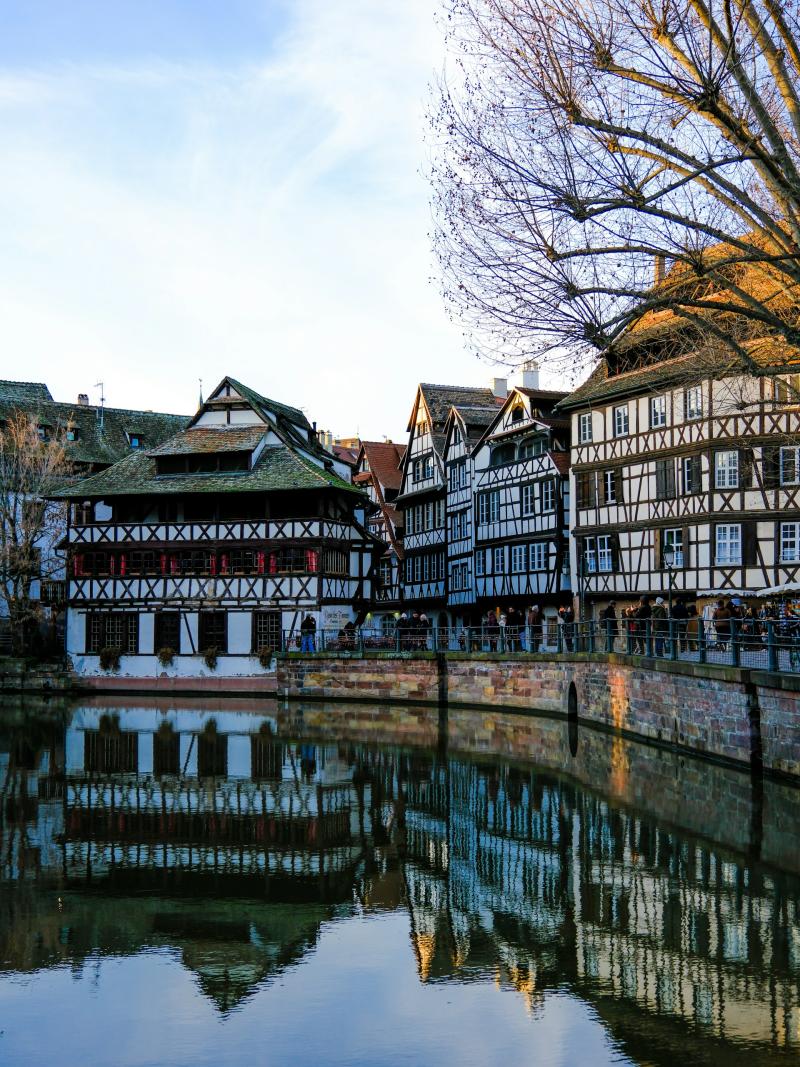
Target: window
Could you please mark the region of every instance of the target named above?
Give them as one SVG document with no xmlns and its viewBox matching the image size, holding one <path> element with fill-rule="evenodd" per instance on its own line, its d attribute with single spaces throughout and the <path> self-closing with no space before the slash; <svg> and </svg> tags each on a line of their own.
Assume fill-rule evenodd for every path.
<svg viewBox="0 0 800 1067">
<path fill-rule="evenodd" d="M 132 432 L 128 434 L 129 445 L 131 449 L 137 449 L 141 447 L 141 435 L 138 433 Z"/>
<path fill-rule="evenodd" d="M 458 486 L 458 466 L 454 464 L 449 467 L 448 472 L 448 485 L 450 491 L 454 491 Z"/>
<path fill-rule="evenodd" d="M 435 501 L 434 508 L 434 528 L 443 528 L 445 524 L 445 499 L 439 499 Z"/>
<path fill-rule="evenodd" d="M 684 564 L 684 553 L 683 530 L 679 528 L 663 530 L 661 544 L 662 548 L 660 566 L 666 569 L 668 561 L 673 569 L 683 568 Z"/>
<path fill-rule="evenodd" d="M 596 504 L 596 480 L 594 472 L 582 472 L 576 475 L 576 479 L 577 499 L 576 503 L 578 509 L 593 508 Z"/>
<path fill-rule="evenodd" d="M 674 459 L 667 459 L 665 460 L 657 460 L 655 464 L 656 482 L 656 498 L 659 500 L 673 499 L 676 495 L 675 488 L 675 463 Z"/>
<path fill-rule="evenodd" d="M 265 648 L 280 650 L 282 646 L 281 623 L 281 611 L 254 611 L 252 617 L 251 652 L 256 653 Z"/>
<path fill-rule="evenodd" d="M 578 423 L 578 437 L 579 443 L 586 443 L 591 442 L 593 438 L 592 429 L 592 412 L 587 412 L 579 414 Z"/>
<path fill-rule="evenodd" d="M 542 571 L 547 569 L 547 565 L 549 552 L 549 545 L 544 542 L 535 542 L 530 544 L 529 549 L 529 569 L 532 571 Z"/>
<path fill-rule="evenodd" d="M 434 525 L 434 507 L 433 502 L 427 502 L 424 506 L 424 530 L 431 530 Z"/>
<path fill-rule="evenodd" d="M 417 482 L 422 480 L 422 464 L 421 460 L 417 459 L 413 461 L 412 468 L 412 481 Z"/>
<path fill-rule="evenodd" d="M 529 517 L 535 514 L 536 506 L 535 484 L 530 483 L 522 486 L 521 491 L 521 513 L 523 517 Z"/>
<path fill-rule="evenodd" d="M 70 442 L 74 442 L 78 440 L 79 436 L 79 431 L 78 427 L 71 425 L 67 427 L 66 434 L 66 440 Z"/>
<path fill-rule="evenodd" d="M 597 537 L 597 570 L 602 573 L 607 573 L 613 571 L 613 558 L 612 539 L 611 535 L 602 535 Z"/>
<path fill-rule="evenodd" d="M 555 484 L 553 479 L 546 479 L 541 484 L 541 509 L 544 513 L 555 511 Z"/>
<path fill-rule="evenodd" d="M 157 654 L 161 648 L 169 648 L 176 652 L 180 652 L 180 613 L 172 611 L 160 611 L 155 613 L 154 620 L 154 650 Z"/>
<path fill-rule="evenodd" d="M 512 409 L 511 416 L 511 421 L 514 423 L 521 422 L 524 417 L 524 409 L 521 405 L 517 405 Z"/>
<path fill-rule="evenodd" d="M 456 424 L 453 429 L 452 440 L 454 445 L 459 445 L 462 441 L 462 434 L 459 426 Z"/>
<path fill-rule="evenodd" d="M 613 409 L 613 415 L 614 437 L 620 437 L 629 434 L 629 409 L 627 404 L 618 406 Z"/>
<path fill-rule="evenodd" d="M 523 573 L 526 569 L 527 545 L 513 545 L 511 548 L 511 569 L 512 573 Z"/>
<path fill-rule="evenodd" d="M 519 450 L 519 459 L 525 459 L 543 455 L 547 448 L 548 440 L 544 436 L 526 438 L 520 445 Z"/>
<path fill-rule="evenodd" d="M 800 484 L 800 447 L 794 446 L 780 448 L 780 485 L 795 485 Z"/>
<path fill-rule="evenodd" d="M 665 395 L 650 398 L 650 428 L 653 429 L 666 426 L 667 420 L 667 399 Z"/>
<path fill-rule="evenodd" d="M 604 501 L 605 504 L 612 504 L 617 503 L 617 472 L 613 470 L 608 470 L 603 473 Z"/>
<path fill-rule="evenodd" d="M 505 554 L 504 547 L 498 546 L 493 549 L 493 570 L 495 574 L 502 574 L 505 569 Z"/>
<path fill-rule="evenodd" d="M 494 467 L 506 465 L 514 462 L 516 458 L 516 448 L 514 444 L 507 443 L 494 448 L 491 453 L 491 465 Z"/>
<path fill-rule="evenodd" d="M 450 574 L 450 586 L 453 591 L 461 590 L 462 586 L 461 577 L 462 579 L 461 564 L 456 564 L 452 566 Z"/>
<path fill-rule="evenodd" d="M 690 495 L 701 491 L 701 461 L 699 456 L 685 456 L 681 462 L 683 495 Z"/>
<path fill-rule="evenodd" d="M 432 454 L 423 458 L 423 475 L 422 473 L 423 480 L 428 480 L 434 478 L 434 463 Z"/>
<path fill-rule="evenodd" d="M 199 615 L 199 651 L 203 652 L 207 649 L 216 648 L 218 652 L 227 652 L 227 613 L 223 611 L 202 611 Z"/>
<path fill-rule="evenodd" d="M 737 450 L 726 450 L 715 452 L 715 489 L 738 488 L 739 480 L 739 454 Z"/>
<path fill-rule="evenodd" d="M 139 617 L 137 613 L 129 612 L 115 612 L 111 613 L 88 613 L 86 617 L 87 626 L 86 641 L 86 652 L 94 655 L 107 647 L 119 648 L 123 654 L 134 654 L 138 652 Z"/>
<path fill-rule="evenodd" d="M 792 405 L 800 404 L 800 374 L 794 374 L 775 380 L 774 385 L 774 393 L 775 399 L 778 403 Z"/>
<path fill-rule="evenodd" d="M 497 522 L 499 518 L 499 491 L 493 491 L 484 493 L 478 495 L 478 523 L 482 525 L 489 523 Z"/>
<path fill-rule="evenodd" d="M 450 536 L 451 540 L 458 540 L 467 536 L 467 513 L 463 511 L 455 513 L 450 516 Z"/>
<path fill-rule="evenodd" d="M 595 538 L 587 538 L 584 542 L 584 573 L 589 574 L 594 574 L 597 570 L 597 566 L 596 543 Z"/>
<path fill-rule="evenodd" d="M 780 528 L 780 560 L 784 563 L 793 563 L 800 562 L 800 523 L 796 522 L 783 522 Z"/>
<path fill-rule="evenodd" d="M 467 468 L 466 460 L 462 460 L 458 466 L 459 476 L 458 483 L 460 488 L 466 487 L 468 483 Z"/>
<path fill-rule="evenodd" d="M 485 573 L 485 551 L 477 551 L 475 557 L 475 572 L 476 576 L 484 577 Z"/>
<path fill-rule="evenodd" d="M 702 387 L 697 385 L 686 389 L 684 396 L 684 403 L 685 417 L 687 420 L 698 419 L 703 416 L 703 400 Z"/>
<path fill-rule="evenodd" d="M 717 524 L 715 534 L 715 561 L 717 565 L 741 564 L 742 559 L 742 549 L 741 526 L 737 524 Z"/>
</svg>

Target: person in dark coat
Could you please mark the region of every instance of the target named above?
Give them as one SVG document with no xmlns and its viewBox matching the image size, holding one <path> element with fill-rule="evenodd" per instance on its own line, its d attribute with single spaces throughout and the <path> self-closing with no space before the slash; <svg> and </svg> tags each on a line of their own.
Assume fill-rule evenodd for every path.
<svg viewBox="0 0 800 1067">
<path fill-rule="evenodd" d="M 608 605 L 601 613 L 600 618 L 605 634 L 607 652 L 613 652 L 616 638 L 619 632 L 616 611 L 616 602 L 612 600 Z"/>
<path fill-rule="evenodd" d="M 302 621 L 300 626 L 301 640 L 301 652 L 315 652 L 316 634 L 317 626 L 316 621 L 312 615 L 307 614 Z"/>
</svg>

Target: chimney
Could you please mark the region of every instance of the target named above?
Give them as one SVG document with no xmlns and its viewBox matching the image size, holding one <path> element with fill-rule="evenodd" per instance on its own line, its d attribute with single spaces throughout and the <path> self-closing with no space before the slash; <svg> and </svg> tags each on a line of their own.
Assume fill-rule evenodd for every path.
<svg viewBox="0 0 800 1067">
<path fill-rule="evenodd" d="M 531 390 L 537 390 L 540 388 L 539 375 L 539 366 L 536 360 L 531 359 L 522 364 L 521 383 L 523 388 Z"/>
<path fill-rule="evenodd" d="M 662 254 L 657 254 L 654 258 L 654 285 L 656 286 L 660 284 L 664 281 L 666 273 L 666 257 Z"/>
<path fill-rule="evenodd" d="M 79 406 L 89 406 L 89 399 L 88 394 L 83 393 L 79 393 L 77 398 L 77 402 Z"/>
<path fill-rule="evenodd" d="M 505 399 L 508 394 L 507 379 L 495 377 L 491 381 L 490 387 L 494 396 L 500 399 Z"/>
</svg>

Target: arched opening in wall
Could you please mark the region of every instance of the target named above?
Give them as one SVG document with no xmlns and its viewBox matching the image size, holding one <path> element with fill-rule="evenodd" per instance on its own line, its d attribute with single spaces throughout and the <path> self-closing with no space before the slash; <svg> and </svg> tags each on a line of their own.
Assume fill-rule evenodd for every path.
<svg viewBox="0 0 800 1067">
<path fill-rule="evenodd" d="M 578 693 L 574 682 L 570 682 L 567 697 L 567 718 L 568 740 L 570 753 L 574 758 L 577 754 L 578 746 Z"/>
</svg>

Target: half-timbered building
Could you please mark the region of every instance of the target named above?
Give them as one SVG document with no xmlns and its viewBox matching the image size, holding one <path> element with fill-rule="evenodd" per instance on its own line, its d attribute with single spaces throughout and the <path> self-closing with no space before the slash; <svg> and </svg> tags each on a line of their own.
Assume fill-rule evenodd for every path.
<svg viewBox="0 0 800 1067">
<path fill-rule="evenodd" d="M 187 425 L 190 417 L 90 404 L 88 394 L 79 394 L 75 402 L 55 401 L 46 383 L 2 380 L 0 384 L 0 430 L 16 416 L 22 414 L 34 422 L 41 441 L 61 441 L 72 474 L 77 478 L 106 469 L 119 460 L 140 450 L 154 447 Z M 63 561 L 56 551 L 56 545 L 67 522 L 57 518 L 47 524 L 47 532 L 38 545 L 37 574 L 31 586 L 31 599 L 42 602 L 44 615 L 52 621 L 63 605 L 65 597 Z M 0 617 L 6 612 L 5 603 L 0 599 Z M 0 644 L 6 635 L 0 620 Z"/>
<path fill-rule="evenodd" d="M 473 448 L 474 475 L 473 494 L 474 530 L 474 596 L 478 610 L 515 608 L 522 611 L 534 604 L 551 616 L 570 598 L 569 553 L 569 420 L 553 414 L 554 405 L 565 397 L 565 393 L 540 389 L 536 365 L 530 365 L 523 371 L 521 384 L 513 390 Z"/>
<path fill-rule="evenodd" d="M 687 326 L 670 312 L 649 313 L 629 334 L 613 357 L 603 360 L 588 380 L 558 406 L 572 421 L 572 514 L 574 583 L 590 613 L 614 598 L 621 607 L 643 594 L 668 596 L 670 591 L 698 598 L 759 591 L 800 577 L 800 355 L 773 339 L 752 337 L 741 342 L 756 373 L 720 370 L 726 362 L 706 351 L 709 338 L 687 336 Z"/>
<path fill-rule="evenodd" d="M 419 384 L 408 426 L 409 440 L 403 461 L 401 489 L 396 503 L 403 517 L 405 562 L 404 567 L 403 593 L 405 604 L 425 613 L 432 620 L 443 626 L 449 625 L 447 585 L 447 479 L 444 463 L 445 429 L 452 410 L 465 408 L 464 421 L 469 425 L 479 411 L 497 411 L 506 395 L 505 380 L 497 380 L 495 389 Z"/>
<path fill-rule="evenodd" d="M 406 446 L 389 441 L 377 442 L 362 441 L 356 460 L 354 483 L 366 491 L 376 510 L 367 520 L 368 530 L 383 543 L 384 551 L 380 558 L 373 594 L 374 608 L 373 624 L 387 631 L 393 631 L 396 613 L 401 610 L 402 594 L 403 531 L 401 515 L 395 506 L 402 479 L 401 466 Z"/>
<path fill-rule="evenodd" d="M 269 399 L 227 376 L 201 406 L 187 428 L 155 448 L 141 449 L 114 466 L 60 492 L 73 505 L 68 533 L 68 612 L 67 649 L 79 673 L 100 672 L 102 650 L 117 649 L 122 674 L 149 676 L 159 673 L 248 675 L 259 672 L 287 633 L 293 641 L 305 614 L 312 614 L 319 629 L 332 630 L 366 615 L 372 595 L 373 570 L 381 545 L 365 528 L 370 500 L 347 480 L 348 469 L 319 444 L 315 431 L 301 411 Z"/>
</svg>

